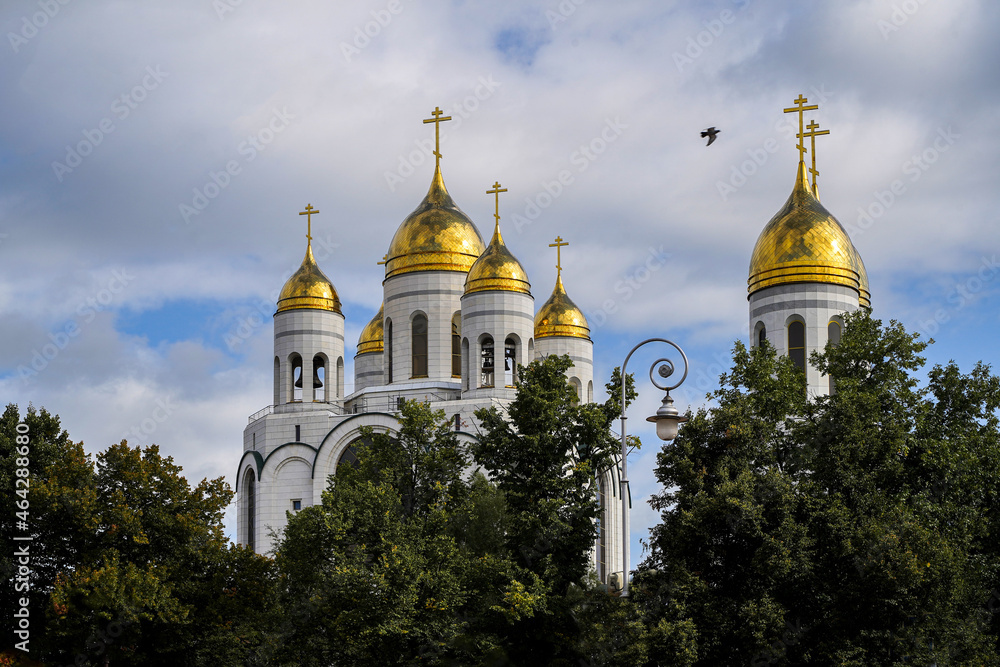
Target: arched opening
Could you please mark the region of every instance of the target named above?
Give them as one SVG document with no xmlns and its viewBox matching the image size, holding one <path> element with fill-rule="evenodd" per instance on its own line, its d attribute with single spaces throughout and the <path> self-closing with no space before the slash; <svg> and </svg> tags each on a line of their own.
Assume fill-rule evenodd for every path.
<svg viewBox="0 0 1000 667">
<path fill-rule="evenodd" d="M 516 371 L 517 359 L 516 354 L 517 350 L 516 342 L 512 337 L 508 337 L 505 341 L 504 348 L 504 382 L 506 387 L 513 387 L 516 380 Z"/>
<path fill-rule="evenodd" d="M 495 362 L 494 361 L 494 342 L 492 337 L 488 336 L 484 336 L 481 340 L 480 345 L 481 350 L 480 355 L 480 387 L 494 387 Z"/>
<path fill-rule="evenodd" d="M 294 352 L 289 359 L 291 373 L 290 376 L 291 384 L 289 393 L 292 402 L 301 401 L 303 394 L 303 383 L 302 379 L 303 365 L 301 356 Z"/>
<path fill-rule="evenodd" d="M 582 390 L 582 382 L 576 377 L 572 377 L 569 381 L 571 385 L 576 393 L 578 400 L 582 402 L 583 398 Z"/>
<path fill-rule="evenodd" d="M 758 346 L 762 346 L 766 342 L 767 338 L 766 327 L 762 322 L 758 322 L 756 326 L 756 330 L 755 343 Z"/>
<path fill-rule="evenodd" d="M 315 355 L 313 359 L 313 400 L 316 402 L 323 402 L 327 401 L 327 371 L 325 359 L 322 355 Z"/>
<path fill-rule="evenodd" d="M 341 465 L 345 464 L 353 467 L 357 467 L 358 463 L 357 449 L 353 443 L 347 447 L 338 459 L 335 472 L 340 469 Z"/>
<path fill-rule="evenodd" d="M 384 326 L 385 333 L 384 346 L 384 350 L 386 362 L 387 384 L 393 383 L 393 347 L 392 324 L 391 319 L 387 319 Z"/>
<path fill-rule="evenodd" d="M 806 353 L 805 328 L 803 322 L 797 320 L 788 323 L 788 354 L 794 364 L 800 371 L 805 372 L 806 368 Z"/>
<path fill-rule="evenodd" d="M 412 356 L 412 378 L 426 378 L 428 375 L 428 325 L 427 318 L 423 313 L 418 313 L 413 317 L 411 325 Z"/>
<path fill-rule="evenodd" d="M 246 499 L 244 521 L 246 540 L 246 546 L 253 551 L 255 551 L 256 505 L 255 498 L 256 488 L 255 490 L 256 482 L 255 475 L 252 469 L 247 469 L 244 479 L 243 486 L 243 493 Z"/>
<path fill-rule="evenodd" d="M 835 347 L 839 345 L 841 340 L 841 324 L 835 320 L 828 323 L 828 341 L 831 346 Z M 836 385 L 834 376 L 832 374 L 828 376 L 829 388 L 829 394 L 833 396 L 836 392 Z"/>
<path fill-rule="evenodd" d="M 463 338 L 461 345 L 462 367 L 462 381 L 463 389 L 468 390 L 470 389 L 470 380 L 471 374 L 469 370 L 469 350 L 470 346 L 467 338 Z"/>
<path fill-rule="evenodd" d="M 457 312 L 453 315 L 451 329 L 451 373 L 453 378 L 460 378 L 462 375 L 462 359 L 461 326 L 461 314 Z"/>
<path fill-rule="evenodd" d="M 593 403 L 593 381 L 589 381 L 587 391 L 587 403 Z"/>
<path fill-rule="evenodd" d="M 527 353 L 526 363 L 529 363 L 534 360 L 534 343 L 533 338 L 529 338 L 528 344 Z"/>
</svg>

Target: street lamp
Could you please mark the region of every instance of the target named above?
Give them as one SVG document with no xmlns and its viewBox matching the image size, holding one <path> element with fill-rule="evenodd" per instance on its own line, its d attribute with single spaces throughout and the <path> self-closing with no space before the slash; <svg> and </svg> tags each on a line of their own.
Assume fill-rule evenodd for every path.
<svg viewBox="0 0 1000 667">
<path fill-rule="evenodd" d="M 688 373 L 688 360 L 683 350 L 676 344 L 666 339 L 658 338 L 650 338 L 633 347 L 626 357 L 621 369 L 622 394 L 621 399 L 621 467 L 620 490 L 622 506 L 623 558 L 622 597 L 628 596 L 629 588 L 629 544 L 630 536 L 628 516 L 628 499 L 626 413 L 626 366 L 632 354 L 641 347 L 652 342 L 662 342 L 674 347 L 680 354 L 684 362 L 684 372 L 679 381 L 672 385 L 662 385 L 654 376 L 654 369 L 660 378 L 667 378 L 673 375 L 676 366 L 667 358 L 657 359 L 650 367 L 649 375 L 653 385 L 666 392 L 660 407 L 654 416 L 648 417 L 647 421 L 655 423 L 657 436 L 662 440 L 669 441 L 675 438 L 680 424 L 687 421 L 674 406 L 669 391 L 682 385 Z"/>
</svg>

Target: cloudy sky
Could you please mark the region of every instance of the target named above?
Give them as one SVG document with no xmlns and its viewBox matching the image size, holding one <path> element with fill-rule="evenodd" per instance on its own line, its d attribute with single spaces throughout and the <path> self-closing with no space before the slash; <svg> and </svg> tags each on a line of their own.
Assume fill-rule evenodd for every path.
<svg viewBox="0 0 1000 667">
<path fill-rule="evenodd" d="M 528 272 L 539 305 L 554 283 L 553 237 L 563 236 L 566 290 L 589 316 L 595 343 L 595 383 L 600 387 L 633 344 L 652 335 L 673 339 L 687 350 L 692 371 L 677 397 L 681 406 L 703 404 L 737 339 L 747 339 L 746 271 L 755 239 L 791 190 L 796 166 L 792 117 L 781 112 L 801 93 L 821 107 L 809 115 L 832 134 L 818 139 L 819 184 L 825 205 L 849 231 L 867 266 L 875 315 L 935 337 L 930 362 L 999 363 L 998 100 L 1000 5 L 980 0 L 601 2 L 594 0 L 474 2 L 186 0 L 141 3 L 105 0 L 6 0 L 0 9 L 3 118 L 0 129 L 0 399 L 49 408 L 93 452 L 127 437 L 132 444 L 156 443 L 195 479 L 234 474 L 248 417 L 271 399 L 271 318 L 277 291 L 302 259 L 305 204 L 321 209 L 313 228 L 317 258 L 344 301 L 349 349 L 381 301 L 382 257 L 398 224 L 420 201 L 431 178 L 430 127 L 421 123 L 437 105 L 455 119 L 442 125 L 443 172 L 451 194 L 488 237 L 494 199 L 485 192 L 496 179 L 510 190 L 501 200 L 505 238 Z M 642 394 L 629 425 L 638 429 L 660 400 L 644 373 L 661 350 L 649 346 L 631 362 Z M 647 447 L 629 460 L 636 500 L 654 492 L 655 435 L 642 428 Z M 634 553 L 655 515 L 639 501 L 633 514 Z M 710 148 L 698 134 L 709 125 L 723 130 Z"/>
</svg>

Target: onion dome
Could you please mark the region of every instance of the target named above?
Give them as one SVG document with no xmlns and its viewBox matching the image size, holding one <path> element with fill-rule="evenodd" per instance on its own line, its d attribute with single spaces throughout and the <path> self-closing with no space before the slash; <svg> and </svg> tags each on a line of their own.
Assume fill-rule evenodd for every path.
<svg viewBox="0 0 1000 667">
<path fill-rule="evenodd" d="M 403 222 L 397 230 L 392 240 L 387 254 L 385 279 L 406 273 L 422 271 L 454 271 L 467 272 L 485 250 L 481 235 L 469 217 L 459 209 L 445 188 L 440 169 L 436 168 L 429 191 L 421 203 Z"/>
<path fill-rule="evenodd" d="M 523 267 L 507 248 L 504 242 L 497 222 L 492 239 L 485 250 L 472 266 L 466 279 L 465 294 L 482 291 L 505 291 L 518 292 L 530 295 L 530 285 Z"/>
<path fill-rule="evenodd" d="M 582 312 L 567 295 L 561 280 L 561 275 L 557 275 L 556 285 L 551 296 L 542 306 L 534 319 L 534 335 L 535 339 L 560 336 L 582 338 L 590 341 L 588 323 Z"/>
<path fill-rule="evenodd" d="M 767 287 L 784 284 L 801 283 L 822 283 L 848 286 L 858 292 L 860 305 L 870 308 L 870 294 L 866 271 L 860 256 L 842 225 L 825 208 L 816 197 L 806 178 L 805 164 L 800 161 L 795 186 L 784 206 L 767 224 L 757 240 L 749 266 L 748 296 Z"/>
<path fill-rule="evenodd" d="M 384 347 L 384 302 L 378 312 L 373 318 L 362 330 L 357 346 L 357 355 L 375 352 L 383 353 Z"/>
<path fill-rule="evenodd" d="M 332 283 L 320 269 L 316 263 L 309 243 L 302 263 L 298 270 L 290 277 L 281 290 L 277 303 L 277 312 L 281 312 L 294 309 L 316 309 L 332 311 L 341 314 L 341 301 Z"/>
</svg>

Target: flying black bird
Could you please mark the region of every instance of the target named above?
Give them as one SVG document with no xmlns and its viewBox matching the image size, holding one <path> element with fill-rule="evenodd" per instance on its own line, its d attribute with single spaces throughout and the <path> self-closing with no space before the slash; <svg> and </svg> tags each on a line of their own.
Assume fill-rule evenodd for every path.
<svg viewBox="0 0 1000 667">
<path fill-rule="evenodd" d="M 701 132 L 701 137 L 709 137 L 708 143 L 705 145 L 711 145 L 716 139 L 721 130 L 717 130 L 714 126 L 709 128 L 706 130 Z"/>
</svg>

